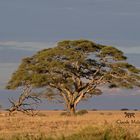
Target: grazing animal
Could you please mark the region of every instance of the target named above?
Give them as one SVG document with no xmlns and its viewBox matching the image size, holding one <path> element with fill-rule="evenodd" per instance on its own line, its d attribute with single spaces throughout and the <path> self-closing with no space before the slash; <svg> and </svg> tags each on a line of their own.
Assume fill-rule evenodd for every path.
<svg viewBox="0 0 140 140">
<path fill-rule="evenodd" d="M 124 112 L 125 116 L 126 119 L 126 117 L 129 118 L 133 118 L 131 117 L 135 118 L 135 113 L 129 112 Z"/>
</svg>

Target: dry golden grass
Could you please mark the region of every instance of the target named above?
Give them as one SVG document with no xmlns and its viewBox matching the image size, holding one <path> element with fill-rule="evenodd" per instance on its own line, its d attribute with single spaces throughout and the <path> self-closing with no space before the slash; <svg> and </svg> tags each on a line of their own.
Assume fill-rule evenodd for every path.
<svg viewBox="0 0 140 140">
<path fill-rule="evenodd" d="M 140 121 L 140 112 L 138 111 L 132 111 L 135 112 L 135 118 L 125 118 L 124 112 L 122 111 L 89 111 L 89 113 L 81 116 L 70 117 L 68 116 L 61 116 L 62 111 L 40 111 L 38 115 L 38 116 L 31 117 L 21 113 L 17 113 L 12 116 L 7 116 L 8 112 L 1 112 L 0 115 L 0 136 L 3 137 L 7 136 L 11 136 L 15 134 L 24 134 L 29 133 L 35 135 L 41 133 L 45 134 L 45 135 L 49 136 L 53 135 L 54 136 L 65 135 L 65 136 L 79 131 L 88 126 L 101 126 L 101 128 L 106 126 L 107 125 L 111 125 L 115 127 L 116 125 L 120 125 L 122 127 L 131 129 L 131 131 L 139 131 L 140 129 L 140 123 L 136 124 L 117 124 L 117 120 L 125 121 L 128 120 L 135 120 Z"/>
</svg>

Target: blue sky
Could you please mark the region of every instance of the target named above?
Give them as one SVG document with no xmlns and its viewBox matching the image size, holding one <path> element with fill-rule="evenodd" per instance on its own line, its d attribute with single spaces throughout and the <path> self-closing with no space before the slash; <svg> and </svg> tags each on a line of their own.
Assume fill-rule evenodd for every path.
<svg viewBox="0 0 140 140">
<path fill-rule="evenodd" d="M 84 38 L 92 40 L 98 43 L 115 46 L 124 51 L 128 57 L 130 62 L 140 67 L 140 10 L 140 1 L 138 0 L 81 0 L 0 0 L 0 103 L 7 107 L 7 96 L 13 92 L 4 90 L 5 85 L 13 71 L 15 71 L 20 62 L 23 57 L 29 56 L 33 54 L 37 51 L 44 48 L 48 47 L 52 47 L 57 41 L 65 39 L 79 39 Z M 113 103 L 112 108 L 118 108 L 130 106 L 139 107 L 140 103 L 138 101 L 139 96 L 140 98 L 139 90 L 135 91 L 126 91 L 122 95 L 123 91 L 117 91 L 118 94 L 112 96 L 108 95 L 97 97 L 95 101 L 89 103 L 88 107 L 93 105 L 93 108 L 97 107 L 98 108 L 110 108 L 108 102 Z"/>
</svg>

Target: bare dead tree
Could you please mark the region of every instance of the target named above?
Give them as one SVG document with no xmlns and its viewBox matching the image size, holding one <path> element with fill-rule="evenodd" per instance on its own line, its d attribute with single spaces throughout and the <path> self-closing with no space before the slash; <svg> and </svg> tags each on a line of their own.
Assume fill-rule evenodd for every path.
<svg viewBox="0 0 140 140">
<path fill-rule="evenodd" d="M 7 110 L 9 111 L 9 115 L 11 115 L 13 112 L 18 111 L 22 112 L 28 115 L 34 116 L 37 115 L 38 112 L 36 111 L 39 104 L 40 102 L 41 104 L 41 99 L 35 94 L 32 93 L 32 89 L 33 89 L 29 81 L 28 83 L 27 80 L 24 84 L 24 86 L 22 88 L 22 92 L 17 101 L 16 101 L 13 99 L 9 99 L 9 102 L 13 105 Z"/>
</svg>

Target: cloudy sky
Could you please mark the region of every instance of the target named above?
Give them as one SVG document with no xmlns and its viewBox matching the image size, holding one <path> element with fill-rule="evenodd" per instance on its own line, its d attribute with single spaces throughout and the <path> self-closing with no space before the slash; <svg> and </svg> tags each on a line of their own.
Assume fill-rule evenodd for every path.
<svg viewBox="0 0 140 140">
<path fill-rule="evenodd" d="M 10 76 L 13 71 L 16 70 L 22 58 L 33 54 L 37 51 L 44 48 L 51 47 L 59 40 L 68 39 L 79 39 L 84 38 L 92 40 L 98 43 L 115 46 L 124 51 L 128 57 L 130 62 L 140 67 L 140 10 L 140 1 L 138 0 L 81 0 L 0 0 L 0 103 L 7 107 L 6 99 L 9 94 L 13 93 L 3 89 Z M 133 91 L 122 91 L 105 91 L 111 93 L 119 93 L 112 96 L 108 95 L 103 95 L 99 97 L 93 102 L 91 101 L 88 106 L 93 106 L 93 108 L 98 107 L 96 108 L 110 109 L 110 104 L 108 104 L 109 100 L 112 105 L 113 102 L 112 108 L 117 109 L 123 107 L 131 107 L 140 108 L 140 102 L 138 101 L 138 97 L 140 98 L 139 90 Z"/>
</svg>

